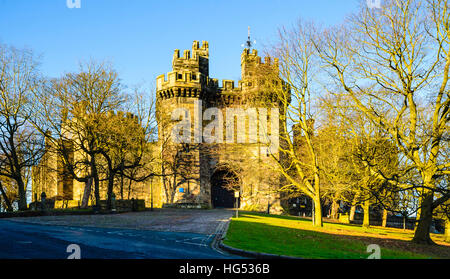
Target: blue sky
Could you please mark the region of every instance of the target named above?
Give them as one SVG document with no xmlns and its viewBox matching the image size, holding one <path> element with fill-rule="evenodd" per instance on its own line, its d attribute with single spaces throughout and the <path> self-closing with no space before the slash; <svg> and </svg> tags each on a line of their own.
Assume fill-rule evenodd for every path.
<svg viewBox="0 0 450 279">
<path fill-rule="evenodd" d="M 174 49 L 190 49 L 194 40 L 208 40 L 210 48 L 210 75 L 220 80 L 225 79 L 239 80 L 240 74 L 240 55 L 242 51 L 241 44 L 245 42 L 247 35 L 247 26 L 251 26 L 253 37 L 257 42 L 256 48 L 262 50 L 263 46 L 276 40 L 277 28 L 294 24 L 299 18 L 315 20 L 326 25 L 342 22 L 348 14 L 356 11 L 360 0 L 184 0 L 157 1 L 153 0 L 81 0 L 81 9 L 69 9 L 66 4 L 66 0 L 0 0 L 0 43 L 12 45 L 21 48 L 25 47 L 33 49 L 35 53 L 41 55 L 42 70 L 45 75 L 52 77 L 58 77 L 67 72 L 76 71 L 80 61 L 88 61 L 92 59 L 99 61 L 106 60 L 112 62 L 125 84 L 131 86 L 144 83 L 148 85 L 155 80 L 156 76 L 171 70 L 171 61 Z"/>
</svg>

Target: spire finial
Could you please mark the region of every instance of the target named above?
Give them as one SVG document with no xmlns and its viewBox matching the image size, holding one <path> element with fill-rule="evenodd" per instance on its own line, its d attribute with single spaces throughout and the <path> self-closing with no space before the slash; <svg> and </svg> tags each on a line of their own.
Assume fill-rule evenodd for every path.
<svg viewBox="0 0 450 279">
<path fill-rule="evenodd" d="M 251 49 L 252 48 L 255 43 L 256 45 L 256 41 L 252 41 L 251 38 L 251 30 L 249 25 L 248 27 L 248 39 L 245 44 L 240 45 L 249 49 Z"/>
</svg>

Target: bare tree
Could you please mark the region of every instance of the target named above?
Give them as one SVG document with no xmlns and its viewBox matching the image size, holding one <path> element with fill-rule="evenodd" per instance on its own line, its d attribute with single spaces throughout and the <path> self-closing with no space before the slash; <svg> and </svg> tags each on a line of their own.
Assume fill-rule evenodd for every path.
<svg viewBox="0 0 450 279">
<path fill-rule="evenodd" d="M 328 30 L 322 35 L 323 40 L 315 46 L 335 83 L 350 97 L 353 106 L 363 113 L 375 125 L 388 134 L 402 155 L 404 161 L 400 163 L 408 166 L 403 173 L 418 172 L 420 179 L 419 183 L 413 184 L 400 180 L 400 175 L 388 176 L 381 170 L 369 166 L 372 173 L 390 184 L 407 189 L 413 186 L 421 191 L 418 223 L 413 241 L 419 243 L 432 243 L 429 233 L 433 210 L 449 198 L 448 188 L 441 188 L 436 182 L 436 178 L 449 173 L 448 157 L 443 157 L 442 137 L 448 129 L 450 96 L 447 85 L 450 65 L 450 39 L 448 1 L 444 0 L 417 1 L 413 0 L 402 1 L 396 0 L 389 0 L 379 9 L 371 9 L 362 3 L 360 13 L 350 19 L 347 25 Z"/>
<path fill-rule="evenodd" d="M 38 97 L 40 108 L 33 123 L 45 137 L 55 154 L 62 160 L 64 167 L 63 173 L 89 186 L 92 178 L 93 182 L 96 205 L 98 209 L 100 201 L 100 188 L 99 157 L 101 153 L 103 134 L 102 127 L 105 114 L 111 111 L 119 110 L 125 98 L 121 91 L 122 87 L 119 81 L 118 74 L 106 64 L 92 62 L 87 64 L 82 64 L 78 73 L 67 74 L 60 79 L 49 81 Z"/>
<path fill-rule="evenodd" d="M 118 157 L 122 162 L 118 172 L 120 179 L 120 190 L 123 199 L 124 183 L 126 178 L 128 181 L 128 191 L 127 196 L 130 200 L 133 182 L 143 182 L 155 176 L 161 176 L 156 166 L 159 164 L 158 156 L 155 155 L 154 151 L 157 138 L 157 126 L 155 110 L 155 99 L 147 95 L 144 89 L 136 88 L 134 91 L 133 97 L 126 109 L 133 116 L 135 123 L 130 125 L 135 126 L 135 130 L 129 130 L 126 137 L 133 138 L 134 142 L 128 143 L 124 142 L 118 146 L 120 147 L 117 153 Z M 129 165 L 130 158 L 134 158 L 134 167 L 125 167 L 127 160 Z M 141 139 L 137 143 L 135 139 Z M 153 93 L 153 90 L 148 91 Z"/>
<path fill-rule="evenodd" d="M 143 173 L 145 166 L 153 161 L 151 157 L 147 156 L 145 162 L 144 159 L 145 154 L 149 154 L 149 136 L 153 135 L 157 127 L 151 125 L 150 119 L 154 116 L 150 110 L 144 119 L 140 118 L 144 115 L 133 115 L 130 111 L 125 115 L 122 113 L 115 114 L 111 112 L 100 117 L 99 122 L 98 140 L 99 146 L 98 152 L 105 161 L 106 171 L 105 173 L 108 184 L 107 192 L 108 198 L 107 203 L 109 210 L 111 207 L 111 197 L 113 193 L 115 178 L 120 175 L 125 176 L 131 181 L 143 181 L 155 173 Z"/>
<path fill-rule="evenodd" d="M 199 162 L 193 156 L 200 147 L 198 144 L 176 144 L 172 142 L 170 136 L 169 138 L 165 138 L 161 144 L 161 151 L 160 155 L 162 180 L 166 198 L 166 202 L 173 203 L 178 189 L 181 185 L 188 184 L 198 180 L 199 174 Z"/>
<path fill-rule="evenodd" d="M 36 164 L 42 153 L 43 142 L 42 138 L 29 122 L 35 108 L 34 92 L 39 88 L 40 79 L 37 67 L 38 65 L 31 51 L 27 50 L 21 50 L 6 46 L 0 45 L 0 177 L 6 177 L 12 180 L 16 184 L 18 193 L 18 206 L 19 210 L 27 210 L 26 186 L 27 186 L 26 176 L 27 169 Z M 4 192 L 3 187 L 0 187 L 2 192 Z M 6 198 L 7 194 L 2 196 Z"/>
<path fill-rule="evenodd" d="M 277 158 L 281 172 L 288 183 L 281 190 L 291 191 L 293 187 L 299 190 L 311 198 L 314 204 L 314 213 L 313 220 L 315 226 L 322 226 L 322 205 L 321 201 L 322 195 L 320 187 L 321 183 L 320 166 L 314 141 L 315 135 L 314 123 L 315 113 L 312 109 L 311 95 L 316 93 L 314 74 L 317 69 L 317 59 L 313 42 L 316 30 L 314 25 L 299 21 L 298 25 L 292 30 L 280 30 L 280 44 L 274 48 L 274 56 L 278 58 L 280 69 L 279 73 L 281 80 L 278 76 L 278 70 L 275 75 L 266 73 L 262 73 L 269 78 L 264 82 L 271 86 L 281 104 L 283 113 L 280 113 L 281 130 L 285 132 L 280 134 L 280 148 L 281 158 Z"/>
</svg>

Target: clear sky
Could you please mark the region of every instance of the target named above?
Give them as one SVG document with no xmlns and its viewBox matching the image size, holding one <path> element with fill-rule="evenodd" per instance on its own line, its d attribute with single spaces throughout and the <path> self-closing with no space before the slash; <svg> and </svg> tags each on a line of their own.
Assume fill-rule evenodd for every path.
<svg viewBox="0 0 450 279">
<path fill-rule="evenodd" d="M 210 76 L 220 79 L 239 79 L 241 46 L 247 38 L 247 26 L 251 26 L 253 38 L 257 41 L 256 48 L 261 49 L 268 43 L 275 40 L 278 27 L 293 25 L 299 18 L 312 19 L 326 25 L 342 22 L 348 14 L 356 11 L 360 0 L 171 0 L 167 1 L 151 0 L 81 0 L 81 9 L 69 9 L 66 4 L 66 0 L 0 0 L 0 43 L 12 45 L 21 48 L 25 47 L 33 49 L 35 53 L 41 55 L 42 70 L 45 75 L 52 77 L 58 77 L 65 73 L 77 70 L 79 62 L 92 60 L 112 62 L 125 84 L 130 86 L 142 83 L 149 84 L 155 80 L 156 76 L 171 70 L 171 62 L 174 49 L 190 49 L 194 40 L 208 40 L 210 48 Z"/>
</svg>

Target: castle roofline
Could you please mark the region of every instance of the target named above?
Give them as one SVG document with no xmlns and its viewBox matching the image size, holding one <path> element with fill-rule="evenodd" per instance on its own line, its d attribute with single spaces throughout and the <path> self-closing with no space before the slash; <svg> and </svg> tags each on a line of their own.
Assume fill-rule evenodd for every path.
<svg viewBox="0 0 450 279">
<path fill-rule="evenodd" d="M 260 84 L 256 75 L 260 66 L 266 70 L 271 68 L 278 69 L 278 59 L 272 60 L 269 56 L 265 57 L 263 62 L 256 49 L 244 49 L 241 55 L 241 78 L 237 83 L 233 80 L 223 79 L 220 87 L 218 79 L 209 77 L 209 42 L 203 41 L 201 46 L 199 41 L 193 41 L 192 50 L 184 50 L 181 57 L 179 49 L 174 50 L 172 65 L 172 71 L 165 74 L 160 75 L 156 77 L 157 83 L 156 88 L 158 96 L 162 98 L 171 97 L 183 96 L 192 97 L 220 94 L 230 95 L 239 94 L 242 92 L 252 92 L 259 90 Z"/>
</svg>

